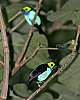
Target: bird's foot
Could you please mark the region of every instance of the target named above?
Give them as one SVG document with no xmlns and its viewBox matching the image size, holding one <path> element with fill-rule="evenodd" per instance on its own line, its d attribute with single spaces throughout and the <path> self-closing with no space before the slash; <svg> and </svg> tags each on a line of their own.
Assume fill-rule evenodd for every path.
<svg viewBox="0 0 80 100">
<path fill-rule="evenodd" d="M 41 82 L 37 82 L 38 87 L 42 86 L 41 85 L 39 85 L 43 83 Z"/>
</svg>

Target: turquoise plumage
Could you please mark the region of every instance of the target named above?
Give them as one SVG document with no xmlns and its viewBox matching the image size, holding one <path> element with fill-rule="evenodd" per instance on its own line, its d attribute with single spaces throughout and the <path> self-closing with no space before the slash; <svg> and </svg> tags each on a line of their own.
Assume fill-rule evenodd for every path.
<svg viewBox="0 0 80 100">
<path fill-rule="evenodd" d="M 29 25 L 32 25 L 32 21 L 35 15 L 35 11 L 30 11 L 29 14 L 24 14 L 24 16 Z M 37 16 L 35 20 L 35 24 L 37 24 L 39 26 L 41 24 L 41 20 L 39 16 Z"/>
<path fill-rule="evenodd" d="M 52 70 L 50 69 L 52 68 L 47 68 L 47 70 L 38 76 L 38 81 L 41 82 L 43 81 L 48 77 Z"/>
<path fill-rule="evenodd" d="M 36 13 L 36 12 L 29 7 L 26 7 L 22 8 L 22 13 L 24 16 L 26 20 L 31 27 L 32 24 L 32 20 L 33 20 Z M 37 26 L 41 25 L 41 20 L 39 16 L 37 16 L 35 20 L 35 24 L 39 25 Z"/>
</svg>

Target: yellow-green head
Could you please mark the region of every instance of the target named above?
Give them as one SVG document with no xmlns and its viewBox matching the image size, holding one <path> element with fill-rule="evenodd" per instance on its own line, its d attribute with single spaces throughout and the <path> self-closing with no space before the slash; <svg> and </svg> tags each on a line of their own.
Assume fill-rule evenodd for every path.
<svg viewBox="0 0 80 100">
<path fill-rule="evenodd" d="M 55 65 L 55 63 L 51 61 L 52 62 L 48 62 L 48 66 L 52 69 Z"/>
<path fill-rule="evenodd" d="M 23 7 L 22 10 L 23 13 L 29 13 L 31 11 L 31 7 L 25 6 L 27 7 Z"/>
</svg>

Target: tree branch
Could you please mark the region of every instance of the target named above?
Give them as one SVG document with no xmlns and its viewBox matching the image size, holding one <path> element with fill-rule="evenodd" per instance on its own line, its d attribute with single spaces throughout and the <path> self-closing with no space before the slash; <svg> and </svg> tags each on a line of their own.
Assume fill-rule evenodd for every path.
<svg viewBox="0 0 80 100">
<path fill-rule="evenodd" d="M 16 18 L 21 14 L 21 11 L 19 11 L 19 12 L 15 14 L 12 18 L 10 18 L 8 22 L 10 23 L 12 21 Z"/>
<path fill-rule="evenodd" d="M 2 7 L 0 5 L 0 17 L 1 27 L 2 39 L 3 45 L 4 59 L 4 69 L 3 80 L 2 84 L 1 97 L 2 99 L 0 100 L 6 100 L 7 99 L 8 87 L 9 73 L 9 51 L 8 42 L 8 38 L 6 32 L 6 27 L 3 17 L 2 11 Z"/>
<path fill-rule="evenodd" d="M 25 21 L 25 19 L 22 20 L 15 26 L 10 30 L 9 31 L 10 33 L 14 32 L 17 28 L 21 26 L 21 23 L 22 25 Z"/>
</svg>

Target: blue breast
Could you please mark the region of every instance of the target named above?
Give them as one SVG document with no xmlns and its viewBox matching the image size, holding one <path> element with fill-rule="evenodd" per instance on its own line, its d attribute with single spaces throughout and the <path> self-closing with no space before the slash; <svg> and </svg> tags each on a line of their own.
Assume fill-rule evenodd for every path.
<svg viewBox="0 0 80 100">
<path fill-rule="evenodd" d="M 47 70 L 38 76 L 38 81 L 44 81 L 50 74 L 52 70 L 49 68 L 47 68 Z"/>
<path fill-rule="evenodd" d="M 32 21 L 35 15 L 35 11 L 31 10 L 33 11 L 31 11 L 28 13 L 24 12 L 26 13 L 23 13 L 25 18 L 29 25 L 32 25 Z M 37 24 L 39 26 L 41 24 L 41 20 L 39 16 L 37 16 L 35 20 L 35 24 Z"/>
</svg>

